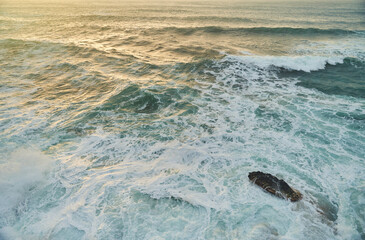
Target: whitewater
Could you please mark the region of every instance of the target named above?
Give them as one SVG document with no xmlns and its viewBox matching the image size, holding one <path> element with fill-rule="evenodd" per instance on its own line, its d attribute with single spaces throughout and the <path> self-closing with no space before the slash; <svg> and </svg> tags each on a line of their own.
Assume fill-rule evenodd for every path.
<svg viewBox="0 0 365 240">
<path fill-rule="evenodd" d="M 239 0 L 179 1 L 67 1 L 5 0 L 0 3 L 0 240 L 25 239 L 301 239 L 365 239 L 365 4 L 360 0 L 336 1 L 243 1 Z M 293 203 L 270 195 L 249 181 L 248 173 L 254 171 L 267 172 L 281 178 L 303 194 L 303 200 Z"/>
</svg>

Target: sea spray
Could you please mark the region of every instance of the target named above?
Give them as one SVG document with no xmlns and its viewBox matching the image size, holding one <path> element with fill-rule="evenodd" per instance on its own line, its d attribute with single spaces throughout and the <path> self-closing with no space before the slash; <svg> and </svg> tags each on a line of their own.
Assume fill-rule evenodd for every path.
<svg viewBox="0 0 365 240">
<path fill-rule="evenodd" d="M 30 149 L 19 149 L 9 155 L 9 158 L 3 160 L 3 161 L 0 165 L 0 190 L 2 194 L 0 196 L 0 219 L 1 225 L 5 227 L 9 224 L 14 224 L 18 215 L 27 210 L 27 199 L 29 196 L 30 191 L 34 191 L 34 189 L 40 188 L 46 182 L 46 172 L 50 170 L 52 162 L 51 158 L 39 151 Z"/>
</svg>

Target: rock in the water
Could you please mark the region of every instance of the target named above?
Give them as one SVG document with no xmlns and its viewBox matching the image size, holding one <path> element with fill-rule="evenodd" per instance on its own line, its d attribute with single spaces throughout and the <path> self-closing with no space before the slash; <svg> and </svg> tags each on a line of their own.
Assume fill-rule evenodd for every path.
<svg viewBox="0 0 365 240">
<path fill-rule="evenodd" d="M 302 199 L 302 194 L 298 191 L 292 188 L 283 180 L 279 179 L 274 176 L 270 174 L 258 171 L 256 172 L 250 172 L 248 176 L 250 180 L 251 181 L 265 190 L 270 193 L 276 196 L 281 198 L 288 199 L 293 202 L 298 201 Z"/>
</svg>

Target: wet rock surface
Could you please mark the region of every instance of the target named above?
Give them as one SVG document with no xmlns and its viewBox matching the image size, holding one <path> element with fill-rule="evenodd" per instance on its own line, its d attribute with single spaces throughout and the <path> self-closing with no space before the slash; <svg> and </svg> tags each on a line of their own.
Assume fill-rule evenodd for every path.
<svg viewBox="0 0 365 240">
<path fill-rule="evenodd" d="M 250 180 L 252 182 L 271 194 L 272 194 L 280 198 L 287 199 L 288 199 L 293 202 L 294 202 L 298 201 L 302 199 L 302 194 L 298 191 L 295 189 L 291 187 L 283 180 L 279 179 L 276 177 L 270 174 L 258 171 L 256 172 L 250 172 L 248 176 Z"/>
</svg>

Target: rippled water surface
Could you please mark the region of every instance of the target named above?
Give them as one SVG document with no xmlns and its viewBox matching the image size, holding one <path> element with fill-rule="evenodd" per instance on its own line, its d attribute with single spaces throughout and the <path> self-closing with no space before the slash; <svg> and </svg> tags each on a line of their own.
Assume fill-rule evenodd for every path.
<svg viewBox="0 0 365 240">
<path fill-rule="evenodd" d="M 198 1 L 64 1 L 16 1 L 4 0 L 0 5 L 0 239 L 295 239 L 365 239 L 365 4 L 361 1 Z M 250 183 L 247 176 L 250 171 L 268 172 L 285 180 L 304 195 L 303 201 L 295 203 L 275 198 Z"/>
</svg>

